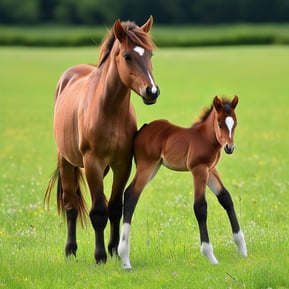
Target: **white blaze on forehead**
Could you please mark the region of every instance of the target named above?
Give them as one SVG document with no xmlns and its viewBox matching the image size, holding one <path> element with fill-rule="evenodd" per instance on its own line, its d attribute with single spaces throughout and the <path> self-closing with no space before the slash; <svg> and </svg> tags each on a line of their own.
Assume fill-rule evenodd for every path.
<svg viewBox="0 0 289 289">
<path fill-rule="evenodd" d="M 141 56 L 143 56 L 145 51 L 145 49 L 139 46 L 135 46 L 135 48 L 133 50 L 139 54 Z"/>
<path fill-rule="evenodd" d="M 226 117 L 225 122 L 226 125 L 229 131 L 229 136 L 231 139 L 232 135 L 232 129 L 234 125 L 234 119 L 231 117 Z"/>
</svg>

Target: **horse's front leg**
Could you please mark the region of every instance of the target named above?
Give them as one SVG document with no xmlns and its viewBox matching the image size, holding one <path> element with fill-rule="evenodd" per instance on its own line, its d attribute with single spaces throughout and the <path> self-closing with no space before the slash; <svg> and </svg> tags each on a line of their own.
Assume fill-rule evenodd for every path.
<svg viewBox="0 0 289 289">
<path fill-rule="evenodd" d="M 104 241 L 104 230 L 106 226 L 108 218 L 107 202 L 104 194 L 103 187 L 103 176 L 106 165 L 100 163 L 97 159 L 90 155 L 86 155 L 84 158 L 84 163 L 85 173 L 88 185 L 90 190 L 92 202 L 92 206 L 91 210 L 89 214 L 91 222 L 95 232 L 95 251 L 94 255 L 95 257 L 96 263 L 106 263 L 107 257 Z"/>
<path fill-rule="evenodd" d="M 247 256 L 247 250 L 246 243 L 244 237 L 244 235 L 240 227 L 235 211 L 233 202 L 229 192 L 227 190 L 222 183 L 220 178 L 216 169 L 215 169 L 210 172 L 208 182 L 208 186 L 214 193 L 217 197 L 219 202 L 226 211 L 229 218 L 232 230 L 234 243 L 235 242 L 237 245 L 239 250 L 239 254 L 245 257 Z"/>
<path fill-rule="evenodd" d="M 130 174 L 131 168 L 131 161 L 123 162 L 121 166 L 112 166 L 113 174 L 113 182 L 111 196 L 108 205 L 108 215 L 110 222 L 110 240 L 108 246 L 108 250 L 111 256 L 117 253 L 117 248 L 119 241 L 119 231 L 120 221 L 122 214 L 122 205 L 123 195 L 124 189 Z"/>
<path fill-rule="evenodd" d="M 218 264 L 218 261 L 215 256 L 213 252 L 213 248 L 209 240 L 207 225 L 207 204 L 205 196 L 205 191 L 208 178 L 208 172 L 206 166 L 200 166 L 192 170 L 194 181 L 194 210 L 196 218 L 197 219 L 199 228 L 201 245 L 201 253 L 208 258 L 209 261 L 213 264 Z"/>
</svg>

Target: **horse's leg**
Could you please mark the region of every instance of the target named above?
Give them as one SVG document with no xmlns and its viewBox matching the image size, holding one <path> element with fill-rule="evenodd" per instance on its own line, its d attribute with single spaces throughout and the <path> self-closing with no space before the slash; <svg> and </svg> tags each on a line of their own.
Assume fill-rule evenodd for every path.
<svg viewBox="0 0 289 289">
<path fill-rule="evenodd" d="M 60 177 L 58 184 L 58 206 L 60 210 L 64 210 L 66 212 L 67 224 L 67 240 L 65 248 L 65 252 L 66 256 L 72 255 L 72 254 L 76 256 L 77 247 L 76 234 L 76 225 L 78 213 L 78 203 L 77 190 L 79 189 L 79 185 L 77 182 L 77 177 L 75 173 L 76 168 L 63 158 L 60 156 L 58 157 Z"/>
<path fill-rule="evenodd" d="M 237 244 L 239 251 L 240 255 L 244 256 L 245 258 L 247 255 L 247 251 L 246 244 L 244 239 L 244 235 L 240 227 L 235 211 L 233 202 L 229 192 L 227 190 L 222 183 L 220 178 L 216 169 L 215 169 L 210 172 L 208 182 L 208 186 L 214 193 L 217 197 L 219 201 L 219 202 L 226 211 L 229 218 L 232 230 L 234 243 L 235 242 Z"/>
<path fill-rule="evenodd" d="M 197 219 L 199 228 L 201 245 L 201 253 L 208 258 L 209 261 L 213 264 L 218 264 L 218 261 L 214 255 L 212 245 L 210 244 L 208 232 L 207 227 L 207 204 L 205 196 L 205 191 L 208 178 L 208 172 L 206 166 L 200 166 L 192 170 L 194 180 L 194 210 L 196 218 Z"/>
<path fill-rule="evenodd" d="M 129 257 L 130 248 L 129 243 L 129 237 L 132 217 L 134 212 L 141 193 L 148 182 L 154 177 L 158 170 L 160 166 L 159 160 L 157 163 L 153 163 L 146 167 L 139 159 L 137 162 L 137 168 L 135 176 L 132 182 L 125 191 L 124 195 L 123 216 L 123 222 L 120 239 L 118 247 L 118 253 L 122 260 L 122 267 L 125 269 L 132 269 Z"/>
<path fill-rule="evenodd" d="M 95 250 L 94 254 L 96 263 L 105 263 L 107 259 L 107 256 L 104 243 L 104 230 L 108 220 L 107 203 L 104 193 L 103 188 L 103 175 L 105 170 L 107 166 L 105 164 L 101 164 L 92 154 L 86 154 L 84 157 L 84 163 L 85 173 L 88 185 L 90 190 L 92 202 L 92 206 L 91 210 L 89 214 L 91 222 L 95 232 Z"/>
<path fill-rule="evenodd" d="M 130 174 L 131 168 L 131 164 L 124 163 L 120 166 L 114 167 L 112 164 L 113 176 L 113 182 L 111 196 L 108 205 L 108 215 L 110 222 L 110 240 L 108 246 L 108 250 L 111 256 L 117 253 L 117 248 L 119 241 L 119 229 L 120 221 L 122 214 L 122 205 L 123 195 L 124 189 Z"/>
</svg>

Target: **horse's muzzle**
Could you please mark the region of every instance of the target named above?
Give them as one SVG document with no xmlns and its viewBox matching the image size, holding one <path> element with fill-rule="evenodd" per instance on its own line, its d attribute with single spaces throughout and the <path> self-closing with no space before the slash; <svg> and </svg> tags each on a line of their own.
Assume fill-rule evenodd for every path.
<svg viewBox="0 0 289 289">
<path fill-rule="evenodd" d="M 160 94 L 160 90 L 158 86 L 154 87 L 147 87 L 146 90 L 146 96 L 144 97 L 143 98 L 144 103 L 150 105 L 148 104 L 153 104 L 155 103 L 157 99 Z"/>
<path fill-rule="evenodd" d="M 228 154 L 232 154 L 234 152 L 235 146 L 234 144 L 226 144 L 224 147 L 224 151 Z"/>
</svg>

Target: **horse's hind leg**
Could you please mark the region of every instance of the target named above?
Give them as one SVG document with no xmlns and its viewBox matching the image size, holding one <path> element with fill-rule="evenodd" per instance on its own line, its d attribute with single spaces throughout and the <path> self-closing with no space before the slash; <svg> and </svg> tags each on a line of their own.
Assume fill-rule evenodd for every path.
<svg viewBox="0 0 289 289">
<path fill-rule="evenodd" d="M 77 248 L 76 233 L 76 226 L 78 213 L 79 203 L 78 194 L 80 194 L 79 188 L 78 179 L 76 175 L 76 168 L 73 166 L 63 158 L 59 156 L 59 168 L 60 176 L 58 186 L 58 209 L 66 213 L 67 225 L 67 240 L 65 248 L 65 252 L 66 256 L 72 255 L 76 255 Z"/>
<path fill-rule="evenodd" d="M 96 263 L 106 263 L 107 259 L 107 256 L 104 243 L 104 230 L 106 226 L 108 218 L 107 202 L 104 194 L 103 185 L 103 176 L 107 166 L 106 164 L 101 164 L 92 154 L 87 154 L 84 158 L 84 163 L 85 173 L 87 181 L 91 195 L 92 202 L 92 206 L 91 210 L 89 214 L 91 222 L 95 232 L 95 250 L 94 254 Z"/>
<path fill-rule="evenodd" d="M 239 224 L 235 211 L 233 202 L 229 192 L 227 190 L 222 183 L 218 174 L 216 170 L 215 169 L 211 172 L 210 173 L 208 183 L 209 188 L 215 193 L 217 197 L 219 202 L 226 211 L 231 225 L 233 235 L 233 239 L 236 244 L 237 244 L 239 251 L 240 255 L 244 256 L 245 258 L 247 255 L 247 250 L 243 232 L 242 231 Z"/>
</svg>

